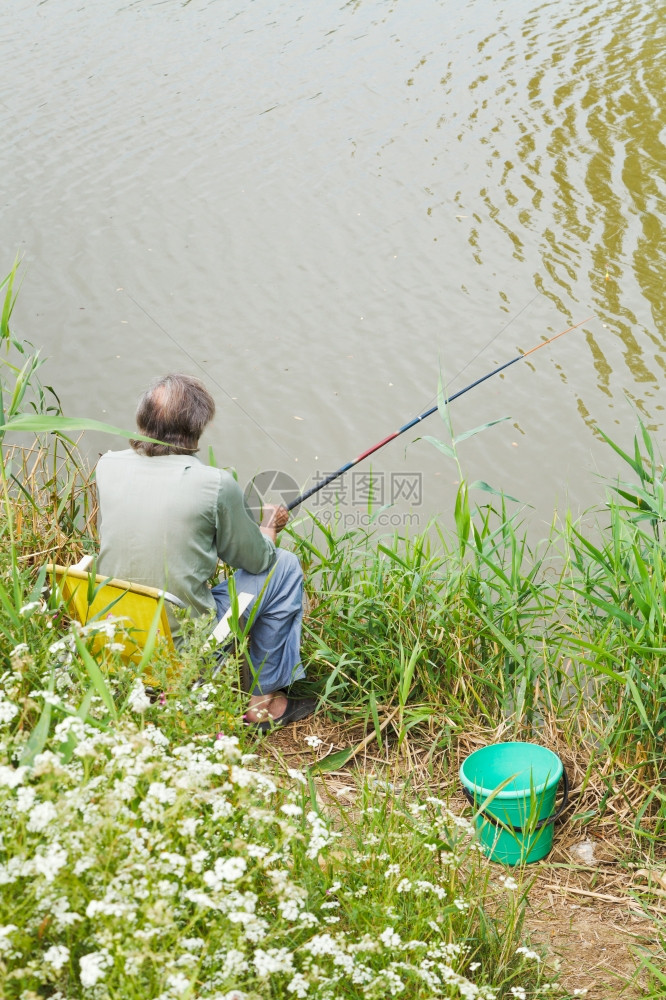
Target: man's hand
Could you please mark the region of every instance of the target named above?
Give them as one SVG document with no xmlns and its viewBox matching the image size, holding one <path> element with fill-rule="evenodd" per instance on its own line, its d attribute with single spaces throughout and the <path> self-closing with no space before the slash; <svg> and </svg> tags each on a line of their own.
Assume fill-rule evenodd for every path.
<svg viewBox="0 0 666 1000">
<path fill-rule="evenodd" d="M 263 507 L 263 514 L 260 528 L 262 532 L 275 541 L 277 533 L 283 529 L 289 520 L 289 512 L 284 506 L 271 504 Z"/>
</svg>

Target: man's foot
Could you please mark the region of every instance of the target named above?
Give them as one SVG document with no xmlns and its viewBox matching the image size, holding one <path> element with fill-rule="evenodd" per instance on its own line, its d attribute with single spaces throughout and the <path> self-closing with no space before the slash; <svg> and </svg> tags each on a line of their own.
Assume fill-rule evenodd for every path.
<svg viewBox="0 0 666 1000">
<path fill-rule="evenodd" d="M 264 732 L 304 719 L 313 714 L 317 704 L 317 698 L 293 698 L 285 695 L 281 692 L 275 692 L 282 696 L 285 703 L 283 712 L 276 715 L 271 714 L 263 719 L 250 719 L 249 712 L 244 715 L 245 724 Z"/>
<path fill-rule="evenodd" d="M 249 723 L 271 722 L 283 714 L 287 706 L 287 697 L 284 691 L 280 690 L 275 692 L 258 695 L 251 695 L 248 708 L 244 716 L 244 720 Z"/>
</svg>

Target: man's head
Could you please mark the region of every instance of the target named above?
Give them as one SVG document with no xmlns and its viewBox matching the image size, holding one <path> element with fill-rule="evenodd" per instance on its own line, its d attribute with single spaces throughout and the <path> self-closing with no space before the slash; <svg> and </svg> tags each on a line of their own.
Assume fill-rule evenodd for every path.
<svg viewBox="0 0 666 1000">
<path fill-rule="evenodd" d="M 198 449 L 199 439 L 204 429 L 214 416 L 215 410 L 214 400 L 201 381 L 190 376 L 178 374 L 168 374 L 155 381 L 139 400 L 136 416 L 138 428 L 142 434 L 163 441 L 164 445 L 132 440 L 130 444 L 139 453 L 150 456 L 170 454 L 194 454 Z"/>
</svg>

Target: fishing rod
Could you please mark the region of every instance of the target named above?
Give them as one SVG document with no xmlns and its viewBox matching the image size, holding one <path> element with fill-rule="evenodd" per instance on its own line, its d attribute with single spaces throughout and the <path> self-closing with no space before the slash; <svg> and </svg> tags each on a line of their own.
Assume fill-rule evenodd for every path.
<svg viewBox="0 0 666 1000">
<path fill-rule="evenodd" d="M 365 459 L 434 413 L 440 408 L 438 403 L 417 416 L 383 439 L 315 484 L 292 501 L 286 504 L 287 510 L 292 510 L 314 494 L 334 481 Z M 443 405 L 448 405 L 453 401 L 487 380 L 554 341 L 591 320 L 592 316 L 572 326 L 501 365 L 445 399 Z"/>
</svg>

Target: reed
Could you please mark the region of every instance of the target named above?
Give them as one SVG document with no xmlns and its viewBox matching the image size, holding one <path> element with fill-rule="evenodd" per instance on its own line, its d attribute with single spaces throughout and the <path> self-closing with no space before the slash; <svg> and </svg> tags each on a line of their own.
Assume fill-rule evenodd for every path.
<svg viewBox="0 0 666 1000">
<path fill-rule="evenodd" d="M 554 726 L 565 749 L 583 745 L 605 775 L 593 813 L 598 820 L 617 802 L 604 786 L 631 779 L 642 804 L 628 820 L 627 830 L 645 845 L 663 836 L 666 816 L 663 777 L 666 695 L 664 673 L 666 605 L 663 529 L 663 469 L 646 428 L 640 424 L 633 457 L 613 446 L 636 478 L 608 484 L 608 499 L 596 513 L 599 541 L 593 542 L 569 516 L 533 551 L 504 501 L 470 510 L 468 492 L 461 488 L 456 509 L 456 529 L 448 535 L 435 523 L 413 537 L 368 531 L 339 534 L 313 516 L 299 521 L 291 536 L 310 581 L 310 611 L 306 624 L 306 651 L 331 714 L 355 711 L 371 716 L 373 704 L 388 712 L 399 704 L 401 725 L 413 726 L 425 720 L 459 732 L 481 725 L 538 740 L 546 722 Z"/>
<path fill-rule="evenodd" d="M 280 856 L 298 884 L 292 897 L 316 901 L 318 934 L 340 917 L 340 966 L 354 967 L 352 941 L 364 940 L 380 911 L 387 943 L 366 964 L 376 993 L 345 981 L 345 997 L 385 996 L 395 976 L 405 974 L 413 997 L 458 995 L 458 985 L 429 986 L 421 963 L 410 952 L 401 971 L 388 954 L 417 932 L 425 948 L 461 944 L 448 954 L 453 975 L 478 983 L 477 996 L 540 996 L 547 969 L 520 949 L 527 889 L 501 890 L 479 858 L 466 825 L 449 811 L 457 759 L 482 742 L 513 738 L 543 741 L 560 752 L 574 780 L 574 807 L 567 824 L 578 836 L 589 826 L 621 842 L 625 863 L 657 864 L 666 827 L 664 740 L 666 724 L 664 519 L 664 466 L 646 427 L 639 422 L 633 453 L 606 439 L 625 469 L 618 481 L 609 483 L 592 532 L 568 516 L 534 547 L 506 499 L 483 484 L 460 484 L 450 531 L 435 520 L 422 531 L 383 533 L 377 526 L 342 532 L 305 513 L 285 532 L 306 570 L 308 604 L 303 645 L 309 688 L 320 695 L 328 726 L 355 724 L 382 752 L 387 774 L 372 781 L 359 769 L 356 808 L 320 804 L 313 776 L 362 758 L 353 747 L 326 763 L 301 754 L 297 779 L 258 764 L 251 782 L 270 798 L 273 814 L 286 804 L 297 830 Z M 62 415 L 56 394 L 40 385 L 41 358 L 11 333 L 17 266 L 6 280 L 0 324 L 0 471 L 3 517 L 0 527 L 0 707 L 3 787 L 12 810 L 16 763 L 57 816 L 78 857 L 86 843 L 80 822 L 58 798 L 58 767 L 65 787 L 81 781 L 86 815 L 95 819 L 98 799 L 110 807 L 114 787 L 129 789 L 131 766 L 115 776 L 109 761 L 131 742 L 143 754 L 148 733 L 172 748 L 151 764 L 118 816 L 100 817 L 114 887 L 123 874 L 111 821 L 125 823 L 128 844 L 153 807 L 148 786 L 192 754 L 207 772 L 210 735 L 221 730 L 228 763 L 257 748 L 242 727 L 237 658 L 231 657 L 214 683 L 207 676 L 205 623 L 183 623 L 190 641 L 177 677 L 157 650 L 148 664 L 163 696 L 150 701 L 136 672 L 125 667 L 112 647 L 95 652 L 92 631 L 74 629 L 56 600 L 45 593 L 45 561 L 72 561 L 95 548 L 95 486 L 71 434 L 89 427 L 117 429 Z M 89 935 L 94 937 L 99 971 L 119 990 L 125 962 L 142 963 L 121 927 L 44 923 L 53 892 L 27 894 L 21 929 L 26 968 L 38 968 L 37 952 L 60 948 L 42 980 L 74 997 L 91 995 L 80 980 Z M 335 961 L 315 984 L 306 946 L 315 931 L 294 931 L 286 919 L 268 942 L 283 962 L 269 985 L 249 958 L 257 945 L 244 942 L 246 996 L 292 997 L 310 975 L 313 996 L 325 1000 L 334 989 Z M 233 819 L 219 836 L 207 812 L 217 786 L 201 786 L 193 801 L 206 822 L 201 835 L 223 857 L 236 836 L 251 844 L 241 815 L 248 806 L 240 784 L 234 791 Z M 157 952 L 163 971 L 141 971 L 140 989 L 168 991 L 169 957 L 187 927 L 201 926 L 196 912 L 184 909 Z M 147 836 L 186 856 L 182 830 L 196 819 L 181 795 Z M 19 855 L 42 829 L 29 812 L 4 839 Z M 6 996 L 27 996 L 37 985 L 12 957 Z M 259 912 L 278 906 L 257 867 L 246 889 L 257 893 Z M 95 881 L 63 875 L 57 886 L 90 903 Z M 216 948 L 241 948 L 237 934 L 215 923 Z M 256 858 L 285 832 L 264 836 L 251 827 Z M 657 956 L 642 955 L 642 972 L 660 988 Z M 458 460 L 447 411 L 443 412 L 452 443 L 436 443 L 447 460 Z M 304 860 L 302 846 L 322 835 L 327 850 Z M 198 996 L 206 959 L 202 956 L 185 995 Z M 222 977 L 222 958 L 215 973 L 225 990 L 238 984 Z M 32 434 L 27 446 L 10 436 L 20 430 Z M 150 927 L 154 914 L 147 903 L 140 918 Z M 9 909 L 0 920 L 19 926 Z M 281 952 L 297 940 L 290 960 Z M 203 891 L 195 878 L 186 892 Z"/>
</svg>

